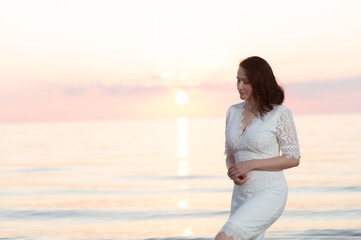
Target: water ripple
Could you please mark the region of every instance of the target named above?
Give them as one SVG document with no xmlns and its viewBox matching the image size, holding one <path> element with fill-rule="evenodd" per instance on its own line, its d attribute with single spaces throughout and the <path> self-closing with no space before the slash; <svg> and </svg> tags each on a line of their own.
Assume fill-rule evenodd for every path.
<svg viewBox="0 0 361 240">
<path fill-rule="evenodd" d="M 46 221 L 50 219 L 58 219 L 79 220 L 79 219 L 91 221 L 134 221 L 174 219 L 193 219 L 210 218 L 218 216 L 227 216 L 230 211 L 212 210 L 193 210 L 165 209 L 153 210 L 146 209 L 141 211 L 119 210 L 54 210 L 50 209 L 28 210 L 15 209 L 11 210 L 7 209 L 0 209 L 0 219 L 7 220 L 18 220 L 18 219 L 34 221 Z M 358 219 L 361 214 L 361 209 L 337 209 L 335 210 L 291 210 L 285 211 L 282 217 L 284 218 L 319 219 Z"/>
<path fill-rule="evenodd" d="M 290 190 L 300 192 L 343 192 L 361 192 L 361 186 L 356 185 L 354 186 L 292 186 L 291 185 Z"/>
<path fill-rule="evenodd" d="M 64 195 L 112 195 L 135 196 L 140 196 L 138 195 L 147 196 L 153 195 L 151 196 L 166 194 L 171 194 L 179 192 L 186 193 L 206 193 L 227 192 L 231 192 L 233 187 L 222 187 L 218 188 L 212 187 L 204 187 L 200 188 L 193 188 L 181 189 L 177 188 L 157 189 L 144 189 L 141 191 L 137 190 L 125 189 L 60 189 L 32 189 L 10 190 L 0 190 L 0 197 L 23 196 L 29 196 Z M 293 187 L 289 187 L 289 191 L 299 192 L 318 193 L 331 193 L 335 192 L 350 193 L 356 193 L 361 192 L 361 186 L 313 186 Z M 192 176 L 195 177 L 201 177 L 199 176 Z M 141 180 L 144 181 L 145 179 Z"/>
<path fill-rule="evenodd" d="M 212 210 L 208 211 L 176 210 L 151 210 L 137 211 L 115 210 L 18 210 L 0 209 L 0 219 L 7 220 L 17 220 L 19 219 L 33 221 L 46 221 L 50 219 L 60 219 L 77 220 L 81 219 L 91 221 L 128 221 L 165 219 L 184 218 L 206 218 L 228 214 L 228 211 L 216 211 Z"/>
<path fill-rule="evenodd" d="M 292 239 L 299 240 L 322 239 L 335 240 L 356 239 L 360 239 L 361 235 L 361 229 L 310 229 L 312 230 L 298 231 L 271 231 L 266 233 L 266 240 L 275 240 Z"/>
</svg>

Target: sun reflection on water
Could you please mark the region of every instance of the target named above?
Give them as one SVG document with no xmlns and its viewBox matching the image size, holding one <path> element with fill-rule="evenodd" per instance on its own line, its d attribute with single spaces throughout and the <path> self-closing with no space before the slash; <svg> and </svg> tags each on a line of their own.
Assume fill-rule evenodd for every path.
<svg viewBox="0 0 361 240">
<path fill-rule="evenodd" d="M 189 163 L 186 161 L 180 161 L 178 164 L 178 168 L 179 166 L 177 173 L 178 176 L 184 176 L 188 175 L 189 169 Z"/>
<path fill-rule="evenodd" d="M 177 204 L 178 207 L 184 208 L 188 207 L 188 202 L 189 198 L 186 198 L 186 199 L 179 201 Z"/>
<path fill-rule="evenodd" d="M 190 236 L 194 234 L 193 230 L 191 229 L 193 228 L 187 228 L 185 229 L 184 230 L 184 234 L 183 232 L 182 236 Z"/>
<path fill-rule="evenodd" d="M 188 122 L 187 118 L 181 117 L 182 118 L 178 118 L 177 123 L 178 143 L 177 141 L 178 151 L 178 158 L 179 156 L 180 160 L 178 163 L 178 168 L 177 175 L 180 176 L 184 176 L 188 175 L 189 171 L 189 162 L 185 160 L 189 153 L 187 140 L 187 136 L 188 126 L 187 127 Z"/>
<path fill-rule="evenodd" d="M 182 117 L 177 120 L 177 126 L 178 140 L 177 144 L 178 148 L 178 159 L 179 157 L 177 176 L 187 176 L 189 173 L 189 162 L 187 161 L 187 157 L 189 153 L 188 144 L 188 138 L 187 134 L 188 130 L 188 121 L 186 118 Z M 188 196 L 176 203 L 177 206 L 181 208 L 185 208 L 189 206 L 188 201 L 189 201 L 189 197 Z M 181 183 L 180 185 L 179 183 L 179 188 L 184 190 L 189 188 L 189 186 L 183 183 Z M 186 229 L 184 234 L 188 234 L 183 236 L 188 236 L 192 234 L 189 229 Z"/>
<path fill-rule="evenodd" d="M 188 150 L 187 137 L 187 133 L 188 123 L 187 118 L 182 117 L 177 119 L 178 146 L 178 157 L 183 158 L 187 157 L 189 152 Z"/>
<path fill-rule="evenodd" d="M 188 189 L 189 188 L 188 185 L 184 184 L 180 184 L 179 187 L 181 189 Z"/>
</svg>

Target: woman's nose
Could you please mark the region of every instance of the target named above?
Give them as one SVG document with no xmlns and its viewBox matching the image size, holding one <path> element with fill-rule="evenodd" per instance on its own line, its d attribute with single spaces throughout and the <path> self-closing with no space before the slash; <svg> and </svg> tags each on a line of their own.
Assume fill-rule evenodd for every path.
<svg viewBox="0 0 361 240">
<path fill-rule="evenodd" d="M 244 83 L 241 82 L 237 83 L 237 87 L 238 89 L 242 89 L 243 88 L 243 84 Z"/>
</svg>

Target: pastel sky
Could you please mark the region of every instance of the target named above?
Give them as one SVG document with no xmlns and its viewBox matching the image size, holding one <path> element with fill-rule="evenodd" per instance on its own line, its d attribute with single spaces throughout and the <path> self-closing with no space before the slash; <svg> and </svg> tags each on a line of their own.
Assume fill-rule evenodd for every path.
<svg viewBox="0 0 361 240">
<path fill-rule="evenodd" d="M 2 0 L 0 6 L 0 122 L 7 122 L 91 120 L 107 120 L 127 118 L 188 117 L 205 117 L 224 116 L 229 105 L 240 102 L 235 86 L 235 78 L 239 61 L 249 56 L 256 55 L 263 57 L 270 63 L 279 82 L 286 91 L 286 104 L 295 114 L 361 112 L 361 1 L 353 0 L 305 0 L 301 1 L 279 0 L 248 1 L 238 0 L 122 0 L 118 1 L 66 0 Z M 190 101 L 183 106 L 174 101 L 175 94 L 181 90 L 187 93 Z"/>
</svg>

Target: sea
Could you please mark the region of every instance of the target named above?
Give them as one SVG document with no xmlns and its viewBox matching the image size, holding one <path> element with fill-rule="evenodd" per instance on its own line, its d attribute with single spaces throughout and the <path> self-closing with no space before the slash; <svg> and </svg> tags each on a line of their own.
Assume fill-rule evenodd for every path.
<svg viewBox="0 0 361 240">
<path fill-rule="evenodd" d="M 227 178 L 224 151 L 225 118 L 192 118 L 181 117 L 165 119 L 133 119 L 112 121 L 0 123 L 0 240 L 189 240 L 212 240 L 229 216 L 233 182 Z M 285 212 L 266 232 L 265 239 L 361 239 L 361 113 L 354 114 L 294 115 L 301 149 L 301 161 L 298 167 L 285 170 L 289 191 Z"/>
</svg>

